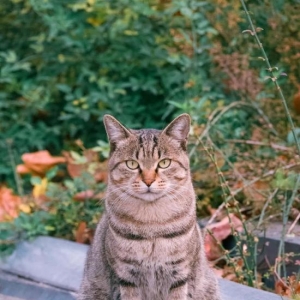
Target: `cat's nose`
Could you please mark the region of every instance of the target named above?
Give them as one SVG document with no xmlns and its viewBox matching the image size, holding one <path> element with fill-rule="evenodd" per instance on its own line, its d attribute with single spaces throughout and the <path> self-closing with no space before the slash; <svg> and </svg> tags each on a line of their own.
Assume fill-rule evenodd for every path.
<svg viewBox="0 0 300 300">
<path fill-rule="evenodd" d="M 151 186 L 151 184 L 156 180 L 152 178 L 144 178 L 143 180 L 145 184 L 149 187 Z"/>
</svg>

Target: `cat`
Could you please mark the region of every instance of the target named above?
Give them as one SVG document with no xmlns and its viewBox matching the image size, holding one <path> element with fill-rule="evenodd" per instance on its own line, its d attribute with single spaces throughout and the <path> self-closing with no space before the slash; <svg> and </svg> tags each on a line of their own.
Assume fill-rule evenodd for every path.
<svg viewBox="0 0 300 300">
<path fill-rule="evenodd" d="M 111 150 L 109 162 L 109 177 L 105 205 L 106 210 L 98 224 L 93 242 L 87 257 L 83 279 L 77 300 L 186 300 L 190 299 L 201 300 L 221 300 L 217 282 L 213 272 L 209 267 L 205 256 L 202 236 L 197 224 L 195 196 L 191 179 L 187 149 L 187 140 L 190 129 L 190 118 L 188 114 L 182 114 L 175 119 L 162 131 L 153 129 L 129 130 L 113 117 L 109 115 L 104 115 L 104 123 L 110 144 Z"/>
</svg>

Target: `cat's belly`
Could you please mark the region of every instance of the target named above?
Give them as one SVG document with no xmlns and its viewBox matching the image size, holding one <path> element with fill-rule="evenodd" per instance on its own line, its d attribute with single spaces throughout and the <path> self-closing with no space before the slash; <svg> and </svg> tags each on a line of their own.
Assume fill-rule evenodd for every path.
<svg viewBox="0 0 300 300">
<path fill-rule="evenodd" d="M 173 282 L 184 279 L 188 277 L 191 263 L 194 242 L 192 238 L 191 240 L 192 230 L 191 233 L 179 237 L 168 239 L 160 238 L 149 240 L 138 240 L 140 241 L 121 239 L 119 238 L 115 239 L 111 238 L 108 240 L 109 248 L 108 260 L 116 275 L 123 280 L 131 282 L 140 285 L 142 280 L 143 281 L 153 280 L 154 285 L 158 281 L 164 278 L 165 284 L 169 284 L 171 286 Z"/>
<path fill-rule="evenodd" d="M 153 247 L 153 252 L 149 256 L 138 253 L 134 256 L 129 255 L 127 254 L 125 259 L 115 259 L 113 269 L 118 278 L 125 282 L 132 283 L 138 287 L 151 285 L 153 289 L 157 289 L 159 285 L 164 285 L 168 290 L 174 282 L 187 279 L 189 277 L 190 269 L 190 262 L 185 252 L 178 253 L 176 252 L 170 252 L 166 253 L 165 250 L 159 252 L 158 248 L 162 249 L 163 247 L 159 247 L 152 243 L 151 248 Z M 147 248 L 147 253 L 150 251 Z"/>
</svg>

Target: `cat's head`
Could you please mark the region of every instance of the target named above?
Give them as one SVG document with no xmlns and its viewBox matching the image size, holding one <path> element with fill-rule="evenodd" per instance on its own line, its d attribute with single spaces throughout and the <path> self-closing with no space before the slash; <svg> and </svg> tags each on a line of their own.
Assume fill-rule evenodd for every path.
<svg viewBox="0 0 300 300">
<path fill-rule="evenodd" d="M 109 184 L 112 191 L 117 189 L 121 192 L 131 197 L 150 202 L 161 198 L 167 195 L 175 195 L 177 189 L 190 179 L 189 168 L 189 159 L 186 151 L 187 139 L 190 128 L 190 117 L 186 114 L 182 114 L 174 120 L 163 130 L 146 129 L 140 130 L 131 130 L 126 128 L 116 119 L 109 115 L 104 115 L 104 122 L 107 134 L 110 142 L 111 150 L 109 164 Z"/>
</svg>

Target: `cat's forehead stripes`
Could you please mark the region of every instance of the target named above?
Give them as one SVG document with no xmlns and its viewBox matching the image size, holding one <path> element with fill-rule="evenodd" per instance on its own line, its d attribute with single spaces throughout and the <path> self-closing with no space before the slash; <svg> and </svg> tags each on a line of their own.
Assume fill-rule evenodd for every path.
<svg viewBox="0 0 300 300">
<path fill-rule="evenodd" d="M 142 159 L 146 161 L 153 158 L 155 159 L 159 159 L 160 157 L 160 151 L 158 147 L 158 141 L 159 135 L 161 131 L 152 129 L 148 129 L 150 130 L 140 130 L 133 132 L 137 135 L 138 143 L 138 147 L 136 151 L 136 158 L 138 159 Z"/>
</svg>

